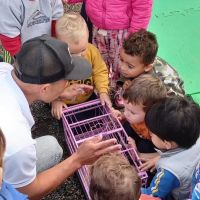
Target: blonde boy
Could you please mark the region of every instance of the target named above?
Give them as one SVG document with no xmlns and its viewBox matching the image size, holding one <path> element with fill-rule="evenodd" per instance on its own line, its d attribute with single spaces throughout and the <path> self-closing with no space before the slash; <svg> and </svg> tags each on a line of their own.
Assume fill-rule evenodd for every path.
<svg viewBox="0 0 200 200">
<path fill-rule="evenodd" d="M 79 80 L 77 81 L 71 80 L 69 84 L 71 85 L 78 84 L 85 84 L 93 86 L 93 90 L 86 91 L 80 90 L 80 94 L 74 99 L 67 99 L 67 98 L 63 101 L 57 100 L 52 103 L 52 113 L 56 118 L 60 118 L 62 112 L 62 108 L 69 104 L 76 104 L 81 103 L 87 101 L 91 97 L 95 90 L 98 94 L 102 103 L 102 104 L 106 104 L 111 108 L 111 102 L 108 95 L 108 86 L 109 82 L 108 77 L 108 71 L 106 65 L 101 56 L 97 48 L 93 45 L 88 42 L 88 29 L 86 23 L 83 18 L 79 14 L 72 12 L 66 14 L 57 21 L 56 28 L 56 32 L 57 38 L 64 42 L 68 44 L 71 54 L 77 56 L 81 56 L 87 59 L 87 60 L 92 66 L 92 76 L 85 80 Z M 68 87 L 65 92 L 67 93 Z M 62 98 L 66 95 L 62 95 Z"/>
<path fill-rule="evenodd" d="M 94 164 L 91 169 L 90 195 L 92 200 L 160 200 L 157 198 L 146 195 L 140 195 L 141 185 L 141 180 L 136 171 L 134 167 L 130 165 L 129 161 L 121 154 L 111 153 L 113 154 L 107 154 L 99 158 Z"/>
</svg>

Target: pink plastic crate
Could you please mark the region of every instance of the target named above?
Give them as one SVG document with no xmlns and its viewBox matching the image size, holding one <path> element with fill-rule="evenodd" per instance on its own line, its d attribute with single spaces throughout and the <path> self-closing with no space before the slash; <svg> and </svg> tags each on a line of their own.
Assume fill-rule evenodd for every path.
<svg viewBox="0 0 200 200">
<path fill-rule="evenodd" d="M 102 106 L 99 100 L 95 100 L 80 104 L 69 107 L 64 111 L 62 116 L 63 124 L 67 145 L 71 153 L 75 152 L 80 144 L 85 141 L 96 135 L 101 134 L 103 135 L 103 139 L 116 138 L 118 143 L 122 145 L 122 150 L 121 152 L 129 161 L 136 169 L 142 180 L 143 187 L 144 185 L 145 187 L 148 177 L 146 172 L 141 172 L 139 169 L 141 162 L 136 152 L 133 148 L 128 148 L 127 141 L 127 135 L 121 124 L 118 119 L 114 118 L 111 114 L 109 110 L 106 106 Z M 89 172 L 89 166 L 84 166 L 78 170 L 78 173 L 83 186 L 86 193 L 87 198 L 90 199 L 89 192 L 90 177 Z"/>
</svg>

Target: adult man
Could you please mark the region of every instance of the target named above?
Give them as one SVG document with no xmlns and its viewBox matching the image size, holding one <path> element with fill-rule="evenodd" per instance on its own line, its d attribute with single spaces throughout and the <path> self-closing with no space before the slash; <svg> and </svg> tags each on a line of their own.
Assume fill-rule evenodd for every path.
<svg viewBox="0 0 200 200">
<path fill-rule="evenodd" d="M 28 41 L 24 43 L 21 50 L 16 58 L 14 70 L 2 73 L 0 76 L 0 126 L 5 135 L 7 146 L 5 154 L 4 165 L 5 171 L 4 176 L 4 180 L 11 184 L 20 191 L 28 195 L 30 199 L 39 199 L 53 190 L 84 164 L 88 164 L 95 160 L 102 154 L 120 149 L 121 145 L 114 145 L 115 139 L 105 141 L 101 141 L 102 137 L 97 137 L 81 145 L 77 152 L 67 159 L 56 165 L 60 160 L 62 156 L 62 150 L 54 137 L 48 136 L 36 139 L 37 143 L 31 138 L 31 131 L 34 121 L 29 108 L 29 104 L 36 100 L 40 100 L 46 102 L 50 102 L 59 97 L 66 86 L 67 80 L 82 79 L 87 78 L 91 73 L 91 68 L 84 59 L 76 57 L 72 59 L 68 50 L 68 46 L 60 41 L 52 38 L 46 35 L 44 35 Z M 39 171 L 46 170 L 37 174 L 36 170 Z"/>
</svg>

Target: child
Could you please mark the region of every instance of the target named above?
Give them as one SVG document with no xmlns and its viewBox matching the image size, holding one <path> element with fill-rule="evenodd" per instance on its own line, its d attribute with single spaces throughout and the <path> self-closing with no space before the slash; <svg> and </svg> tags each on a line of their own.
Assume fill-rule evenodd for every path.
<svg viewBox="0 0 200 200">
<path fill-rule="evenodd" d="M 143 30 L 141 30 L 132 34 L 124 41 L 123 46 L 120 51 L 120 61 L 121 59 L 120 68 L 120 78 L 117 82 L 117 88 L 113 88 L 111 92 L 113 97 L 113 101 L 116 107 L 123 107 L 123 103 L 121 95 L 123 88 L 122 89 L 123 84 L 128 82 L 138 76 L 142 74 L 147 73 L 152 74 L 162 80 L 166 87 L 169 95 L 184 95 L 183 82 L 179 77 L 176 71 L 169 65 L 164 61 L 158 57 L 155 59 L 157 52 L 158 48 L 158 44 L 156 38 L 156 37 L 153 33 Z"/>
<path fill-rule="evenodd" d="M 55 35 L 55 24 L 57 19 L 63 15 L 63 5 L 61 0 L 14 0 L 16 1 L 8 0 L 1 0 L 0 12 L 2 17 L 0 19 L 0 39 L 5 50 L 7 50 L 12 56 L 16 54 L 20 50 L 21 44 L 29 39 L 46 34 L 51 35 L 49 34 Z"/>
<path fill-rule="evenodd" d="M 167 96 L 167 92 L 166 88 L 160 79 L 154 77 L 150 74 L 144 74 L 134 79 L 133 80 L 129 86 L 125 91 L 123 95 L 125 109 L 124 110 L 124 115 L 126 119 L 130 124 L 132 128 L 135 131 L 128 132 L 129 136 L 131 136 L 135 140 L 138 151 L 142 153 L 151 153 L 155 152 L 154 147 L 154 146 L 151 141 L 151 137 L 149 131 L 146 126 L 144 121 L 145 115 L 145 114 L 150 108 L 150 107 L 161 99 Z"/>
<path fill-rule="evenodd" d="M 200 110 L 199 106 L 190 100 L 186 98 L 176 96 L 172 97 L 165 98 L 151 107 L 149 111 L 147 111 L 145 118 L 145 122 L 150 131 L 152 141 L 157 148 L 160 149 L 160 155 L 161 157 L 158 162 L 156 168 L 157 168 L 157 172 L 152 181 L 149 188 L 142 188 L 142 193 L 150 194 L 163 200 L 169 199 L 184 200 L 189 198 L 191 181 L 192 179 L 192 174 L 200 158 L 199 150 L 200 148 L 200 141 L 199 137 L 200 129 Z"/>
<path fill-rule="evenodd" d="M 73 12 L 70 12 L 59 19 L 56 25 L 56 30 L 57 38 L 68 44 L 70 51 L 72 55 L 81 56 L 87 59 L 92 66 L 92 76 L 85 80 L 81 81 L 82 80 L 76 81 L 70 81 L 70 84 L 80 83 L 87 84 L 93 86 L 99 95 L 101 100 L 102 104 L 106 104 L 111 108 L 111 102 L 108 95 L 108 73 L 107 68 L 97 48 L 92 45 L 93 44 L 88 43 L 88 29 L 86 24 L 84 20 L 81 15 Z M 70 100 L 65 100 L 65 102 L 58 100 L 52 102 L 52 108 L 53 112 L 52 112 L 55 117 L 59 119 L 62 113 L 62 109 L 66 104 L 71 105 L 69 104 L 74 104 L 81 103 L 93 98 L 94 94 L 94 90 L 89 90 L 91 91 L 79 95 L 76 99 Z M 68 90 L 68 88 L 65 89 Z"/>
<path fill-rule="evenodd" d="M 130 164 L 126 158 L 120 154 L 108 154 L 99 158 L 94 164 L 91 169 L 90 195 L 92 200 L 152 200 L 157 199 L 150 196 L 144 195 L 140 195 L 141 181 L 135 169 Z"/>
<path fill-rule="evenodd" d="M 93 25 L 93 43 L 99 50 L 104 59 L 109 70 L 109 76 L 111 83 L 111 85 L 115 85 L 116 80 L 119 75 L 118 67 L 119 61 L 119 50 L 121 46 L 123 41 L 129 33 L 135 32 L 142 28 L 146 29 L 149 23 L 151 15 L 152 7 L 152 0 L 139 0 L 141 1 L 133 0 L 126 1 L 118 0 L 92 0 L 88 1 L 84 1 L 86 5 L 86 12 L 91 21 Z M 83 2 L 83 0 L 65 0 L 69 3 Z"/>
<path fill-rule="evenodd" d="M 27 196 L 20 193 L 10 185 L 4 182 L 3 179 L 3 158 L 6 146 L 6 144 L 4 136 L 0 128 L 0 199 L 5 200 L 26 200 L 28 199 Z"/>
</svg>

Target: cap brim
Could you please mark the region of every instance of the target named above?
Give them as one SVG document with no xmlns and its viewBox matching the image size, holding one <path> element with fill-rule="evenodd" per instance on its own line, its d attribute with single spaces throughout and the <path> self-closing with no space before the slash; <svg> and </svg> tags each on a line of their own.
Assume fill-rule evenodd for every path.
<svg viewBox="0 0 200 200">
<path fill-rule="evenodd" d="M 65 79 L 68 80 L 82 80 L 86 79 L 90 77 L 92 73 L 92 67 L 90 63 L 85 59 L 79 56 L 72 56 L 72 58 L 73 70 L 65 76 Z"/>
</svg>

